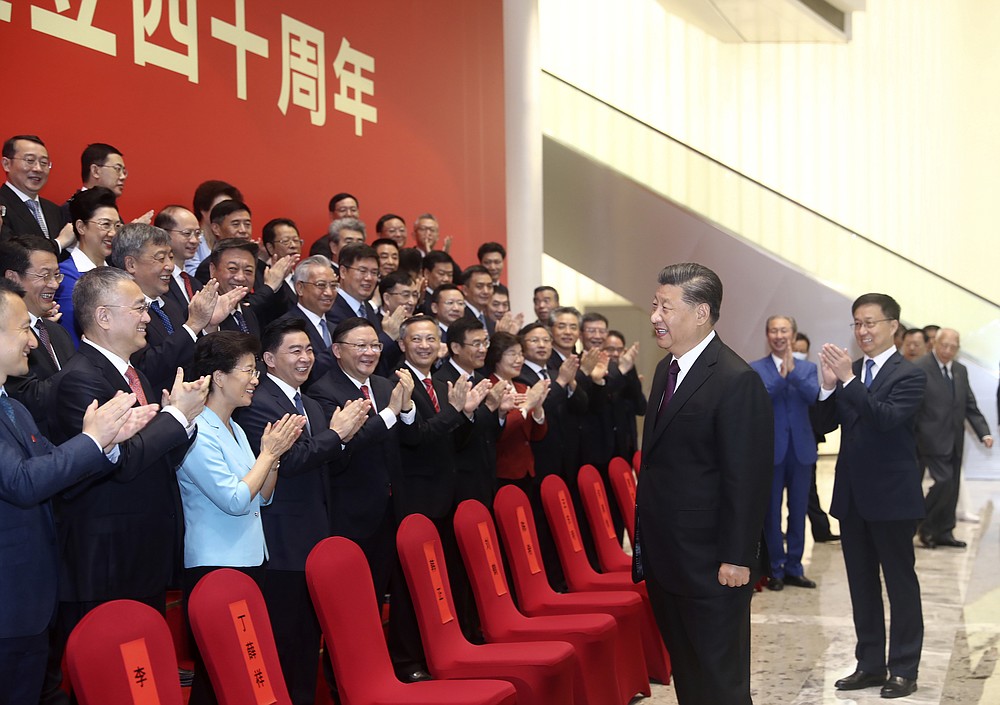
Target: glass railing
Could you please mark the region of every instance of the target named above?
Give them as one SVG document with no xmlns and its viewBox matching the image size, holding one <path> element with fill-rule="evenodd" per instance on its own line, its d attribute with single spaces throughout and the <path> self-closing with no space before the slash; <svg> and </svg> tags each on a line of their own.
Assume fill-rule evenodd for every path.
<svg viewBox="0 0 1000 705">
<path fill-rule="evenodd" d="M 992 370 L 1000 357 L 1000 304 L 964 287 L 740 173 L 555 76 L 543 72 L 542 93 L 543 133 L 548 137 L 585 154 L 774 255 L 851 299 L 860 292 L 883 290 L 890 281 L 893 296 L 904 305 L 904 318 L 910 321 L 945 321 L 962 332 L 962 352 Z"/>
</svg>

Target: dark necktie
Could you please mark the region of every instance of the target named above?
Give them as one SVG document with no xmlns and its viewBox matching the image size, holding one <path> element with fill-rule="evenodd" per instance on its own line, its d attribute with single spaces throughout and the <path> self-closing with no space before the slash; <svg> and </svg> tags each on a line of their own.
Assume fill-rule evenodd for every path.
<svg viewBox="0 0 1000 705">
<path fill-rule="evenodd" d="M 191 281 L 191 276 L 185 271 L 181 271 L 180 275 L 184 285 L 184 289 L 186 293 L 187 298 L 189 302 L 194 295 L 193 287 Z"/>
<path fill-rule="evenodd" d="M 665 388 L 657 414 L 658 420 L 669 403 L 674 393 L 676 387 L 678 375 L 680 371 L 679 365 L 676 359 L 673 359 L 668 369 L 668 375 L 667 384 Z"/>
<path fill-rule="evenodd" d="M 322 338 L 324 342 L 324 345 L 328 348 L 331 346 L 332 342 L 327 322 L 324 318 L 320 318 L 320 329 Z"/>
<path fill-rule="evenodd" d="M 30 199 L 24 202 L 25 204 L 31 212 L 33 216 L 38 223 L 44 236 L 48 238 L 49 234 L 47 226 L 39 203 L 34 200 Z"/>
<path fill-rule="evenodd" d="M 369 314 L 367 305 L 363 302 L 360 303 L 358 311 L 359 317 L 366 319 L 369 319 Z"/>
<path fill-rule="evenodd" d="M 165 312 L 162 310 L 158 301 L 154 300 L 150 302 L 149 310 L 155 314 L 159 318 L 167 332 L 168 336 L 174 333 L 174 328 Z"/>
<path fill-rule="evenodd" d="M 868 359 L 865 363 L 865 369 L 864 384 L 866 388 L 870 388 L 872 384 L 873 380 L 873 369 L 875 365 L 875 361 L 872 359 Z"/>
<path fill-rule="evenodd" d="M 538 374 L 540 379 L 550 379 L 549 374 L 547 369 L 543 367 L 543 368 L 540 369 Z"/>
<path fill-rule="evenodd" d="M 17 425 L 13 408 L 5 391 L 0 394 L 0 405 L 12 424 L 16 429 Z"/>
<path fill-rule="evenodd" d="M 942 372 L 945 379 L 949 387 L 952 396 L 954 396 L 955 392 L 954 378 L 949 374 L 948 366 L 942 364 Z"/>
<path fill-rule="evenodd" d="M 422 381 L 431 400 L 436 413 L 440 413 L 439 401 L 433 386 L 433 382 L 431 378 L 426 378 Z"/>
<path fill-rule="evenodd" d="M 486 320 L 484 315 L 481 311 L 479 315 L 478 314 L 478 319 L 482 327 L 486 330 L 487 326 Z"/>
<path fill-rule="evenodd" d="M 147 405 L 147 400 L 138 375 L 134 367 L 129 365 L 124 375 L 132 391 L 135 393 L 138 403 L 143 406 Z"/>
<path fill-rule="evenodd" d="M 51 340 L 48 332 L 41 318 L 37 318 L 35 326 L 35 330 L 42 345 L 52 359 L 58 369 L 61 369 L 54 350 L 51 344 Z"/>
<path fill-rule="evenodd" d="M 241 311 L 238 308 L 233 311 L 232 315 L 238 326 L 241 332 L 248 334 L 250 333 L 249 329 L 247 325 L 244 317 Z"/>
<path fill-rule="evenodd" d="M 306 419 L 306 430 L 311 436 L 311 430 L 308 418 L 305 411 L 300 391 L 299 393 L 297 390 L 294 396 L 294 401 L 298 414 L 304 416 Z"/>
</svg>

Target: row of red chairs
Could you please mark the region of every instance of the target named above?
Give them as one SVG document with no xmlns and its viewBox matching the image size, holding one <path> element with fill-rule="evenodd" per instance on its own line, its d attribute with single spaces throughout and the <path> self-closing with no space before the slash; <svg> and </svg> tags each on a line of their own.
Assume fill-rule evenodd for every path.
<svg viewBox="0 0 1000 705">
<path fill-rule="evenodd" d="M 306 564 L 307 580 L 344 704 L 381 703 L 501 704 L 624 705 L 636 694 L 650 695 L 649 678 L 669 682 L 669 660 L 655 625 L 644 585 L 631 583 L 629 559 L 615 537 L 603 484 L 595 468 L 584 466 L 579 477 L 579 487 L 604 572 L 596 573 L 587 562 L 568 489 L 560 477 L 545 478 L 541 495 L 571 593 L 552 591 L 538 551 L 534 519 L 527 496 L 516 487 L 505 487 L 497 494 L 494 507 L 519 602 L 514 606 L 494 523 L 486 506 L 474 501 L 462 502 L 455 515 L 455 530 L 465 567 L 472 582 L 486 644 L 468 643 L 459 628 L 440 539 L 432 522 L 420 514 L 403 520 L 397 535 L 397 547 L 416 610 L 428 666 L 435 680 L 405 685 L 394 676 L 382 630 L 367 562 L 357 544 L 336 536 L 316 545 Z M 115 601 L 96 608 L 73 631 L 67 649 L 67 667 L 80 704 L 172 704 L 182 702 L 171 638 L 164 619 L 148 606 L 128 601 Z M 264 600 L 253 580 L 238 571 L 222 569 L 205 576 L 192 593 L 189 608 L 192 629 L 221 704 L 289 704 Z M 627 516 L 622 498 L 635 497 L 632 470 L 623 459 L 610 467 L 615 495 Z"/>
</svg>

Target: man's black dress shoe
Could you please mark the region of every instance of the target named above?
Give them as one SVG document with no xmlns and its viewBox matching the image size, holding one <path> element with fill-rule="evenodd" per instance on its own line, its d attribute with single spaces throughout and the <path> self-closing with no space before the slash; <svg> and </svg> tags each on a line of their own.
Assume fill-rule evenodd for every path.
<svg viewBox="0 0 1000 705">
<path fill-rule="evenodd" d="M 899 676 L 890 676 L 881 689 L 880 694 L 882 698 L 896 698 L 908 696 L 917 690 L 917 683 L 915 679 L 909 679 Z"/>
<path fill-rule="evenodd" d="M 835 688 L 839 690 L 855 690 L 884 685 L 886 681 L 885 675 L 868 673 L 860 670 L 857 670 L 850 675 L 835 682 Z"/>
<path fill-rule="evenodd" d="M 403 682 L 410 683 L 432 680 L 432 676 L 425 670 L 420 668 L 416 668 L 401 674 L 400 673 L 400 678 Z"/>
<path fill-rule="evenodd" d="M 944 537 L 940 537 L 935 541 L 936 545 L 941 546 L 959 548 L 966 548 L 968 544 L 964 541 L 958 540 L 951 536 L 946 536 Z"/>
<path fill-rule="evenodd" d="M 927 535 L 921 534 L 918 537 L 921 544 L 924 548 L 931 549 L 935 549 L 938 545 L 936 541 L 931 537 Z"/>
<path fill-rule="evenodd" d="M 784 587 L 784 583 L 781 578 L 777 578 L 772 577 L 767 579 L 767 588 L 772 591 L 781 591 Z"/>
<path fill-rule="evenodd" d="M 840 535 L 831 533 L 824 536 L 814 537 L 814 541 L 818 543 L 822 543 L 838 541 L 840 540 Z"/>
<path fill-rule="evenodd" d="M 803 576 L 786 575 L 783 580 L 784 584 L 802 588 L 816 588 L 816 582 Z"/>
</svg>

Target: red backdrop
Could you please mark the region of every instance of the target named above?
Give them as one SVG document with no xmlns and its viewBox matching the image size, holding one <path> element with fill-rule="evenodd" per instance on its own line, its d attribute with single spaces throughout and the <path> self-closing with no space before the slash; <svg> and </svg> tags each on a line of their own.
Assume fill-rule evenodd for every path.
<svg viewBox="0 0 1000 705">
<path fill-rule="evenodd" d="M 3 138 L 18 133 L 37 133 L 46 143 L 55 166 L 43 196 L 60 203 L 80 184 L 79 155 L 88 142 L 108 142 L 123 151 L 130 175 L 120 206 L 126 220 L 174 201 L 189 207 L 195 186 L 205 179 L 222 179 L 239 186 L 253 210 L 256 238 L 267 219 L 279 216 L 295 218 L 307 243 L 326 232 L 328 198 L 341 190 L 355 194 L 372 240 L 377 217 L 390 210 L 403 216 L 410 228 L 416 215 L 428 210 L 438 217 L 442 236 L 453 236 L 452 253 L 463 266 L 473 262 L 477 245 L 486 240 L 505 242 L 502 0 L 282 0 L 70 0 L 0 1 L 0 41 L 8 70 L 6 106 L 0 112 Z M 244 99 L 240 98 L 239 64 L 245 65 Z M 361 103 L 369 115 L 357 119 Z M 285 112 L 278 106 L 285 91 Z"/>
</svg>

